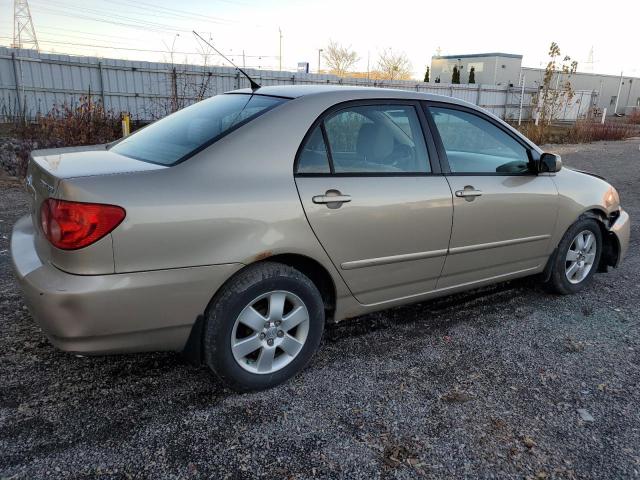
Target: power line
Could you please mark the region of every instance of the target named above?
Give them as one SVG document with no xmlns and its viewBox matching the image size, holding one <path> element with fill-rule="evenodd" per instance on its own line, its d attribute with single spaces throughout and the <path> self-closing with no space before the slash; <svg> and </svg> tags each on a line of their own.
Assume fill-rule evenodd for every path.
<svg viewBox="0 0 640 480">
<path fill-rule="evenodd" d="M 38 9 L 50 14 L 68 18 L 81 19 L 127 27 L 134 29 L 150 31 L 158 33 L 166 33 L 168 29 L 170 31 L 187 33 L 189 31 L 185 29 L 181 29 L 166 25 L 145 23 L 141 22 L 137 23 L 130 23 L 108 19 L 109 17 L 98 18 L 90 16 L 75 13 L 75 14 L 46 7 L 38 7 Z M 128 20 L 130 21 L 137 22 L 133 18 Z"/>
<path fill-rule="evenodd" d="M 110 0 L 109 3 L 115 3 L 144 10 L 145 15 L 149 15 L 149 8 L 153 8 L 155 10 L 152 14 L 155 16 L 162 16 L 172 18 L 178 17 L 193 20 L 205 20 L 213 22 L 230 24 L 239 23 L 239 21 L 220 17 L 211 16 L 183 10 L 172 9 L 172 8 L 155 5 L 141 1 L 139 2 L 132 2 L 125 0 Z"/>
<path fill-rule="evenodd" d="M 91 48 L 100 48 L 116 50 L 141 52 L 154 53 L 165 53 L 163 54 L 171 53 L 178 55 L 220 56 L 220 55 L 212 53 L 213 54 L 204 54 L 201 52 L 191 52 L 181 51 L 169 52 L 166 50 L 144 49 L 128 47 L 122 47 L 103 45 L 56 41 L 43 38 L 41 43 L 66 45 Z M 277 58 L 277 55 L 244 55 L 249 58 Z M 226 56 L 234 57 L 233 53 L 227 53 Z"/>
</svg>

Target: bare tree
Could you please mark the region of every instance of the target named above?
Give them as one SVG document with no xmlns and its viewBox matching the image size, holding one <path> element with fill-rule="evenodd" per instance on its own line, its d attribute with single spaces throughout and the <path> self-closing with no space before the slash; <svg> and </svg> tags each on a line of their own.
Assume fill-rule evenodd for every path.
<svg viewBox="0 0 640 480">
<path fill-rule="evenodd" d="M 343 77 L 350 70 L 359 59 L 356 52 L 350 49 L 352 47 L 345 47 L 338 43 L 330 39 L 328 46 L 323 49 L 323 58 L 331 73 Z"/>
<path fill-rule="evenodd" d="M 537 93 L 532 96 L 532 105 L 538 121 L 536 126 L 538 143 L 544 143 L 548 138 L 552 123 L 557 119 L 561 111 L 573 99 L 575 92 L 571 83 L 571 78 L 577 69 L 577 61 L 573 60 L 568 56 L 562 56 L 558 43 L 552 42 L 549 49 L 549 60 L 545 69 L 542 82 Z"/>
<path fill-rule="evenodd" d="M 381 79 L 395 80 L 402 79 L 402 80 L 411 78 L 412 70 L 412 65 L 404 52 L 395 52 L 391 49 L 386 49 L 379 56 L 377 64 L 377 76 Z"/>
</svg>

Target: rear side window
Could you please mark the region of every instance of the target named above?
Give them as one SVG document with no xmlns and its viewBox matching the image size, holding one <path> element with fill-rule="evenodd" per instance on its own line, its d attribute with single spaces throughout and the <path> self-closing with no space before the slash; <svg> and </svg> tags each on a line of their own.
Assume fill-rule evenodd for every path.
<svg viewBox="0 0 640 480">
<path fill-rule="evenodd" d="M 418 116 L 413 106 L 399 105 L 372 105 L 370 106 L 357 106 L 343 110 L 326 119 L 324 122 L 335 173 L 425 173 L 430 172 L 429 158 Z"/>
<path fill-rule="evenodd" d="M 188 157 L 200 148 L 212 143 L 239 126 L 256 118 L 270 109 L 286 101 L 285 99 L 260 95 L 242 94 L 227 94 L 215 96 L 183 109 L 160 120 L 137 132 L 112 147 L 112 151 L 136 159 L 163 165 L 172 165 Z"/>
<path fill-rule="evenodd" d="M 429 157 L 418 115 L 413 105 L 401 105 L 381 104 L 349 107 L 330 115 L 317 126 L 304 145 L 299 155 L 297 173 L 303 174 L 326 173 L 349 174 L 404 174 L 411 173 L 422 174 L 431 172 Z"/>
<path fill-rule="evenodd" d="M 297 173 L 330 173 L 329 160 L 320 125 L 314 131 L 305 144 L 299 156 Z"/>
</svg>

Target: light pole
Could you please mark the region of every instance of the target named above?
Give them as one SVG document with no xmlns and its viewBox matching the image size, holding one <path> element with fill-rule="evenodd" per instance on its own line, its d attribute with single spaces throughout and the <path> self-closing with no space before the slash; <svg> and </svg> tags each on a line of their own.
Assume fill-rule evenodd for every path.
<svg viewBox="0 0 640 480">
<path fill-rule="evenodd" d="M 281 28 L 279 28 L 279 69 L 281 72 L 282 68 L 282 37 L 283 39 Z"/>
<path fill-rule="evenodd" d="M 170 60 L 172 65 L 174 62 L 174 49 L 177 38 L 181 35 L 177 32 L 174 36 L 172 44 L 170 48 L 169 47 L 167 43 L 163 40 L 162 41 L 163 45 L 164 44 L 168 51 L 170 55 Z"/>
<path fill-rule="evenodd" d="M 323 49 L 321 48 L 319 49 L 318 50 L 318 66 L 317 71 L 318 75 L 320 73 L 321 65 L 321 54 L 323 51 Z"/>
</svg>

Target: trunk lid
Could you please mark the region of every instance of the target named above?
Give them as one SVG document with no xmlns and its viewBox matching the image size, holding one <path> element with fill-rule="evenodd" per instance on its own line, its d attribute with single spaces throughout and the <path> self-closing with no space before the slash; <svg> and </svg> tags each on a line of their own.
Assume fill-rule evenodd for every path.
<svg viewBox="0 0 640 480">
<path fill-rule="evenodd" d="M 167 167 L 130 158 L 107 150 L 105 145 L 85 147 L 73 147 L 32 151 L 26 177 L 26 184 L 31 200 L 31 211 L 34 221 L 34 226 L 38 227 L 39 220 L 36 214 L 39 207 L 43 200 L 50 197 L 56 198 L 56 193 L 61 180 L 80 177 L 117 174 L 162 169 Z"/>
<path fill-rule="evenodd" d="M 59 198 L 60 183 L 73 178 L 106 175 L 112 175 L 162 169 L 167 167 L 138 160 L 111 152 L 104 145 L 87 147 L 76 147 L 33 151 L 30 157 L 26 179 L 26 188 L 30 198 L 30 211 L 34 228 L 36 249 L 42 261 L 50 261 L 59 268 L 74 273 L 92 273 L 107 272 L 106 260 L 111 259 L 111 271 L 113 271 L 113 257 L 110 240 L 108 244 L 108 253 L 106 243 L 102 241 L 78 251 L 63 251 L 55 249 L 44 236 L 40 223 L 40 209 L 42 202 L 48 198 Z"/>
</svg>

